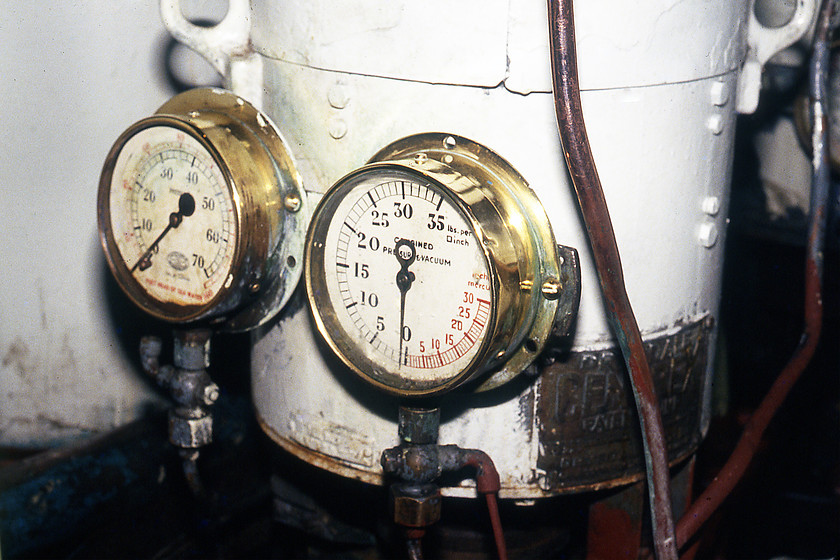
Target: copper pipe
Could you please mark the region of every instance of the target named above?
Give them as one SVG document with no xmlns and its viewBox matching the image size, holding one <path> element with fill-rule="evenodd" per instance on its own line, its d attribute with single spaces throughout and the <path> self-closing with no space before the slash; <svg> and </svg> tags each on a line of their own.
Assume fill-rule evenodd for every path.
<svg viewBox="0 0 840 560">
<path fill-rule="evenodd" d="M 822 285 L 823 251 L 827 214 L 827 205 L 829 189 L 829 166 L 827 160 L 827 125 L 824 107 L 826 96 L 826 76 L 829 65 L 828 39 L 833 0 L 823 0 L 816 30 L 810 80 L 813 118 L 813 165 L 811 207 L 808 229 L 808 244 L 805 267 L 805 327 L 796 350 L 746 425 L 733 453 L 712 483 L 692 505 L 679 521 L 676 532 L 678 547 L 683 547 L 721 504 L 740 480 L 754 456 L 767 426 L 810 361 L 818 344 L 822 323 Z"/>
<path fill-rule="evenodd" d="M 507 550 L 498 509 L 497 495 L 501 487 L 499 474 L 491 458 L 484 451 L 468 449 L 464 451 L 464 464 L 474 467 L 476 471 L 476 488 L 479 493 L 485 494 L 496 547 L 499 560 L 507 560 Z"/>
<path fill-rule="evenodd" d="M 502 528 L 498 507 L 497 497 L 495 493 L 488 493 L 485 495 L 488 508 L 490 519 L 499 560 L 507 560 L 507 554 L 506 545 Z"/>
<path fill-rule="evenodd" d="M 608 318 L 620 345 L 629 374 L 637 409 L 639 414 L 644 447 L 655 551 L 660 560 L 677 559 L 671 510 L 669 473 L 664 433 L 657 398 L 655 394 L 650 370 L 639 329 L 626 292 L 619 253 L 604 194 L 591 151 L 584 123 L 578 77 L 572 0 L 548 0 L 553 88 L 555 109 L 566 161 L 584 220 L 601 286 Z"/>
</svg>

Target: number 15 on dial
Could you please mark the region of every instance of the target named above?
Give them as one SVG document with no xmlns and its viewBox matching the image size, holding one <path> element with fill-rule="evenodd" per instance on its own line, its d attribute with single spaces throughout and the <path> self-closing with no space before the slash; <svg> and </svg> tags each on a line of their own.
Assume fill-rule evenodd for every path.
<svg viewBox="0 0 840 560">
<path fill-rule="evenodd" d="M 557 267 L 551 231 L 520 231 L 520 225 L 531 221 L 510 189 L 524 189 L 534 198 L 517 174 L 498 156 L 467 140 L 445 135 L 424 135 L 403 140 L 386 148 L 368 165 L 340 180 L 325 196 L 315 214 L 306 240 L 305 277 L 312 314 L 327 343 L 349 368 L 377 387 L 396 394 L 418 396 L 440 393 L 515 359 L 512 367 L 521 368 L 523 342 L 534 356 L 544 342 L 544 314 L 554 315 L 550 302 L 537 290 L 535 295 L 521 290 L 523 286 L 541 285 Z M 546 266 L 537 248 L 550 236 L 549 253 L 554 262 Z"/>
</svg>

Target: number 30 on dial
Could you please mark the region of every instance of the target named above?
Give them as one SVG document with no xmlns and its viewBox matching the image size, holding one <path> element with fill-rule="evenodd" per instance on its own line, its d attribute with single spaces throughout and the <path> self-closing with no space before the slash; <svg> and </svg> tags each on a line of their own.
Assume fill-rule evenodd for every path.
<svg viewBox="0 0 840 560">
<path fill-rule="evenodd" d="M 197 89 L 175 96 L 155 114 L 132 125 L 117 140 L 107 158 L 100 181 L 98 207 L 100 236 L 108 263 L 120 287 L 138 306 L 155 317 L 177 323 L 205 320 L 218 321 L 230 330 L 245 330 L 266 322 L 284 305 L 300 276 L 307 214 L 302 183 L 283 140 L 265 115 L 236 95 L 220 89 Z"/>
<path fill-rule="evenodd" d="M 313 218 L 306 241 L 305 276 L 310 306 L 319 330 L 336 355 L 354 372 L 381 389 L 399 395 L 421 396 L 441 393 L 490 371 L 490 386 L 505 381 L 526 367 L 543 346 L 557 307 L 556 297 L 545 297 L 540 287 L 559 278 L 554 239 L 547 221 L 535 197 L 519 175 L 501 158 L 476 143 L 450 135 L 430 134 L 406 138 L 385 148 L 367 165 L 343 178 L 325 195 Z M 522 205 L 519 196 L 537 204 Z"/>
</svg>

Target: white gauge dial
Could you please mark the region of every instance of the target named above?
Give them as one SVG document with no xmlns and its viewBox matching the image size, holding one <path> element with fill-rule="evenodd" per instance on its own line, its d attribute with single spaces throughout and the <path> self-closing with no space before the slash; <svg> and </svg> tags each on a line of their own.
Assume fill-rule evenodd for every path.
<svg viewBox="0 0 840 560">
<path fill-rule="evenodd" d="M 335 311 L 338 325 L 358 348 L 364 348 L 370 360 L 416 384 L 441 384 L 460 374 L 473 362 L 486 336 L 493 304 L 488 260 L 474 234 L 472 224 L 442 188 L 420 177 L 396 170 L 382 170 L 358 176 L 346 184 L 346 193 L 336 208 L 323 246 L 329 303 Z"/>
<path fill-rule="evenodd" d="M 99 187 L 98 210 L 100 237 L 107 261 L 121 289 L 143 310 L 161 319 L 181 323 L 210 320 L 220 329 L 243 331 L 265 323 L 281 309 L 291 295 L 302 272 L 303 242 L 309 216 L 301 180 L 282 138 L 266 116 L 238 96 L 220 89 L 195 89 L 173 97 L 154 114 L 133 124 L 117 139 L 105 161 Z"/>
<path fill-rule="evenodd" d="M 229 278 L 237 236 L 237 221 L 231 194 L 221 171 L 211 155 L 199 142 L 179 129 L 163 126 L 153 126 L 141 130 L 126 142 L 118 156 L 110 187 L 110 220 L 119 254 L 128 270 L 153 298 L 160 302 L 185 306 L 206 304 L 216 296 Z"/>
<path fill-rule="evenodd" d="M 355 373 L 372 385 L 396 395 L 418 397 L 442 393 L 487 373 L 477 390 L 491 389 L 517 376 L 540 352 L 552 327 L 562 287 L 556 245 L 542 207 L 520 175 L 505 161 L 482 145 L 453 135 L 431 133 L 408 137 L 390 144 L 372 158 L 371 163 L 347 175 L 325 194 L 314 215 L 307 235 L 304 272 L 308 300 L 317 328 L 333 352 Z"/>
</svg>

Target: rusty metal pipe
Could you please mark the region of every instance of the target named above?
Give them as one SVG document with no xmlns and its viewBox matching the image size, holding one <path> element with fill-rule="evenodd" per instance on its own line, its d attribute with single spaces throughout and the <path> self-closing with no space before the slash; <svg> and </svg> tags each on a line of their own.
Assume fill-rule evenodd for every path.
<svg viewBox="0 0 840 560">
<path fill-rule="evenodd" d="M 619 253 L 604 194 L 591 151 L 584 123 L 578 77 L 572 0 L 548 0 L 550 46 L 555 110 L 566 161 L 584 220 L 599 277 L 608 319 L 616 336 L 626 363 L 641 424 L 651 509 L 654 546 L 658 559 L 677 559 L 670 499 L 670 482 L 664 433 L 657 399 L 640 332 L 626 292 Z"/>
<path fill-rule="evenodd" d="M 498 506 L 497 494 L 493 493 L 487 493 L 485 495 L 493 533 L 499 560 L 507 560 L 507 551 Z"/>
<path fill-rule="evenodd" d="M 827 71 L 829 67 L 828 37 L 834 1 L 824 0 L 818 20 L 811 63 L 810 89 L 813 118 L 812 128 L 813 164 L 811 206 L 808 229 L 808 243 L 805 267 L 805 326 L 798 345 L 789 361 L 747 423 L 734 451 L 712 483 L 692 505 L 679 521 L 676 531 L 677 544 L 680 548 L 690 541 L 699 529 L 731 492 L 740 480 L 754 456 L 767 426 L 810 361 L 818 344 L 822 323 L 822 284 L 823 252 L 827 215 L 827 206 L 830 183 L 827 156 L 827 120 L 825 110 Z"/>
<path fill-rule="evenodd" d="M 182 469 L 189 488 L 195 497 L 204 502 L 208 502 L 212 499 L 207 491 L 205 486 L 199 473 L 197 461 L 199 456 L 199 451 L 192 449 L 180 449 L 179 452 L 182 462 Z"/>
</svg>

